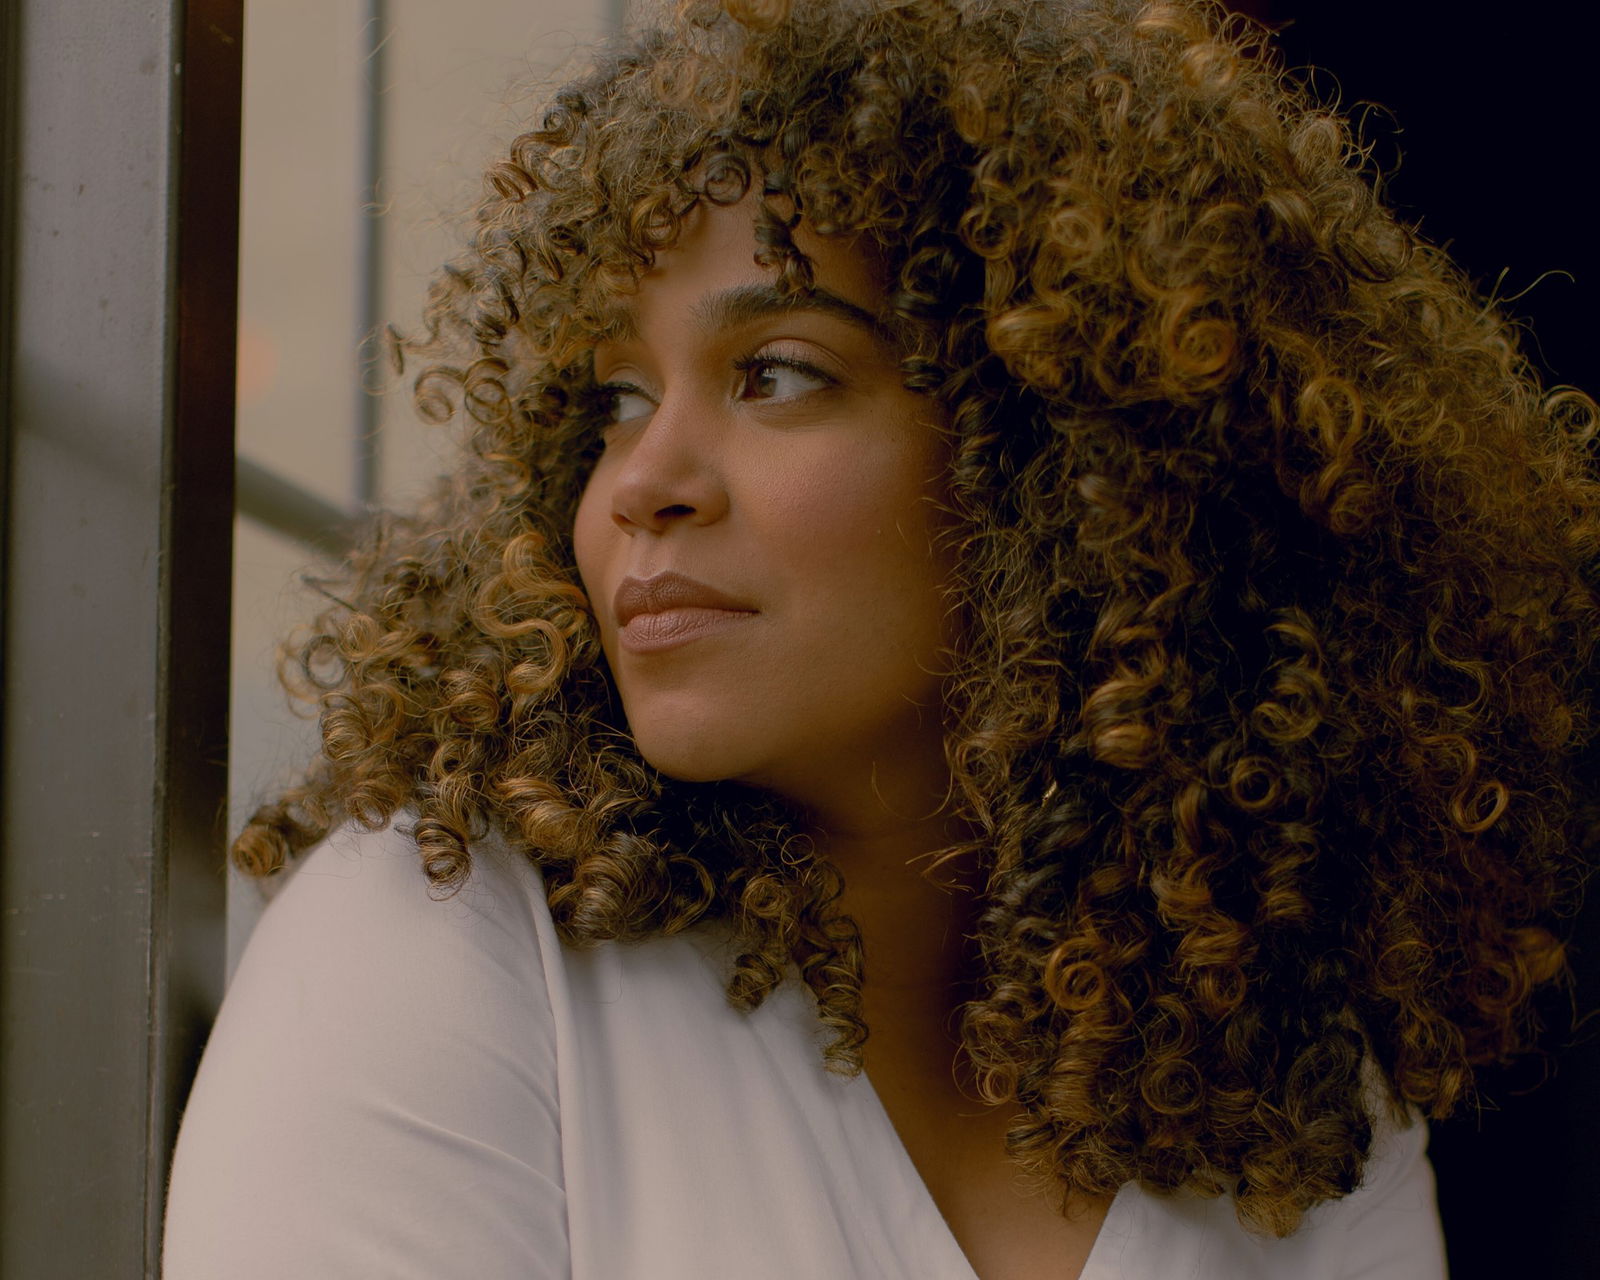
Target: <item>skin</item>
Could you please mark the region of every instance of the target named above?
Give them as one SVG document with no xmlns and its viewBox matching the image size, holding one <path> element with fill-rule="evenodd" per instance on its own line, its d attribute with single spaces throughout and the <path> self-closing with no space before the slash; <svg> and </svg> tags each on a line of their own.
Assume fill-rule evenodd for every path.
<svg viewBox="0 0 1600 1280">
<path fill-rule="evenodd" d="M 919 860 L 950 843 L 940 658 L 953 639 L 943 592 L 948 567 L 938 548 L 941 484 L 949 461 L 936 406 L 904 387 L 895 346 L 876 322 L 885 295 L 874 262 L 849 241 L 796 231 L 796 244 L 814 264 L 816 295 L 786 304 L 772 288 L 775 273 L 755 263 L 755 201 L 696 208 L 594 352 L 596 381 L 610 389 L 612 425 L 579 507 L 574 533 L 577 563 L 640 754 L 667 775 L 687 780 L 735 780 L 779 793 L 809 815 L 812 838 L 846 874 L 845 907 L 861 928 L 866 957 L 867 1070 L 881 1101 L 954 1233 L 983 1279 L 1078 1275 L 1106 1206 L 1077 1206 L 1068 1218 L 1048 1199 L 1022 1192 L 1002 1145 L 1010 1110 L 981 1106 L 957 1082 L 956 1010 L 967 997 L 974 887 L 958 870 L 935 884 L 919 872 Z M 612 601 L 624 577 L 647 578 L 667 570 L 686 574 L 732 597 L 748 611 L 675 648 L 640 653 L 623 642 Z"/>
<path fill-rule="evenodd" d="M 881 293 L 865 260 L 838 242 L 801 243 L 816 256 L 819 287 L 861 312 L 781 305 L 770 274 L 754 263 L 753 207 L 698 209 L 679 244 L 662 256 L 625 313 L 635 332 L 595 349 L 595 380 L 613 386 L 616 419 L 579 507 L 575 531 L 578 563 L 636 742 L 646 758 L 671 776 L 693 780 L 736 779 L 779 792 L 808 807 L 824 827 L 904 819 L 936 809 L 945 790 L 938 671 L 944 632 L 943 565 L 933 547 L 938 482 L 946 463 L 931 403 L 901 386 L 895 349 L 870 324 Z M 666 652 L 635 654 L 619 646 L 611 599 L 625 574 L 641 578 L 675 570 L 722 590 L 757 611 L 744 624 Z"/>
</svg>

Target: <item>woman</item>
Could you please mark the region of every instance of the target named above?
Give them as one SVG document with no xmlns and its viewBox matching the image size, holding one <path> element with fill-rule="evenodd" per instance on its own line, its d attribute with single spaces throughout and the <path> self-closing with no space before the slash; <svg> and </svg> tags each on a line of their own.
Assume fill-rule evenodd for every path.
<svg viewBox="0 0 1600 1280">
<path fill-rule="evenodd" d="M 1443 1270 L 1422 1121 L 1470 1100 L 1474 1070 L 1531 1044 L 1530 993 L 1565 972 L 1549 923 L 1576 875 L 1573 752 L 1586 738 L 1600 519 L 1591 400 L 1537 387 L 1502 320 L 1379 203 L 1344 122 L 1296 96 L 1252 32 L 1190 3 L 740 3 L 692 4 L 610 54 L 492 169 L 474 246 L 435 289 L 417 388 L 424 414 L 466 422 L 468 452 L 427 512 L 380 528 L 300 658 L 322 708 L 323 752 L 307 783 L 257 815 L 234 847 L 239 865 L 265 876 L 299 864 L 250 944 L 187 1109 L 168 1214 L 167 1275 L 1213 1277 L 1436 1276 Z"/>
</svg>

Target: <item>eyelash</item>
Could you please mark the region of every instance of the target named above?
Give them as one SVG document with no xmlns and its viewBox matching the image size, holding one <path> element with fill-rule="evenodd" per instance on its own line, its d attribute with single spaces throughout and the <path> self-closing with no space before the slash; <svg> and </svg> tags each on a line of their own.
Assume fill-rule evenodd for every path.
<svg viewBox="0 0 1600 1280">
<path fill-rule="evenodd" d="M 748 375 L 754 371 L 765 368 L 787 369 L 813 379 L 825 387 L 837 386 L 837 379 L 810 362 L 786 356 L 756 353 L 734 360 L 732 368 L 746 379 L 741 391 L 748 385 Z M 616 381 L 596 385 L 595 390 L 601 418 L 607 418 L 614 409 L 616 399 L 623 395 L 630 394 L 648 397 L 644 389 L 633 383 Z"/>
<path fill-rule="evenodd" d="M 632 383 L 616 381 L 595 385 L 594 392 L 596 415 L 601 421 L 602 428 L 618 424 L 611 419 L 616 400 L 624 394 L 646 395 L 643 389 Z"/>
<path fill-rule="evenodd" d="M 836 385 L 838 380 L 812 363 L 791 357 L 755 354 L 735 361 L 733 367 L 747 378 L 752 371 L 765 367 L 787 369 L 809 377 L 828 387 Z"/>
</svg>

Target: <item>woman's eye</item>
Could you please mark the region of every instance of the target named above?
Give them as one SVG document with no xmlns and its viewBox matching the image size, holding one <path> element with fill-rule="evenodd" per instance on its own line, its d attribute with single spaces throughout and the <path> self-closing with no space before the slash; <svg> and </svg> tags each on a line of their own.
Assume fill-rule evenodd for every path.
<svg viewBox="0 0 1600 1280">
<path fill-rule="evenodd" d="M 744 399 L 784 399 L 822 389 L 832 384 L 833 380 L 819 370 L 799 362 L 767 358 L 753 360 L 740 366 L 743 376 L 740 394 Z"/>
<path fill-rule="evenodd" d="M 606 420 L 614 425 L 648 415 L 653 410 L 653 403 L 642 391 L 630 384 L 607 384 L 600 388 L 604 398 Z"/>
</svg>

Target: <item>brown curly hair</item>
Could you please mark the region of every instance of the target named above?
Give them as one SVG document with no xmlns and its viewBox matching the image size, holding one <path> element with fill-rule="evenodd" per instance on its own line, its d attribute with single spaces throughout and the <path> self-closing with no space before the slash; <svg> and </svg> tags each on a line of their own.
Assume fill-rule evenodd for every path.
<svg viewBox="0 0 1600 1280">
<path fill-rule="evenodd" d="M 715 914 L 741 941 L 729 997 L 753 1008 L 795 963 L 833 1031 L 832 1065 L 861 1065 L 860 935 L 838 907 L 840 877 L 778 800 L 725 784 L 686 785 L 655 773 L 632 747 L 574 566 L 571 530 L 599 427 L 589 354 L 613 298 L 632 289 L 696 204 L 760 195 L 759 258 L 797 291 L 810 280 L 792 228 L 863 236 L 885 262 L 905 381 L 947 410 L 952 447 L 954 597 L 967 624 L 946 685 L 955 804 L 976 836 L 948 854 L 982 860 L 981 993 L 966 1009 L 962 1035 L 985 1098 L 1021 1109 L 1007 1144 L 1021 1165 L 1073 1194 L 1110 1195 L 1124 1182 L 1234 1196 L 1243 1222 L 1278 1234 L 1360 1182 L 1374 1122 L 1363 1073 L 1375 1065 L 1390 1100 L 1444 1116 L 1472 1093 L 1474 1068 L 1526 1049 L 1536 1029 L 1529 993 L 1565 972 L 1549 922 L 1576 892 L 1575 751 L 1588 740 L 1600 529 L 1595 403 L 1572 389 L 1543 392 L 1504 320 L 1442 255 L 1380 205 L 1367 156 L 1345 121 L 1287 78 L 1258 28 L 1188 0 L 808 0 L 806 4 L 689 2 L 617 45 L 490 169 L 473 246 L 435 285 L 424 334 L 406 343 L 424 417 L 465 422 L 469 453 L 421 514 L 387 520 L 352 566 L 349 590 L 298 652 L 298 671 L 321 702 L 323 752 L 307 783 L 257 813 L 233 850 L 239 866 L 266 875 L 342 820 L 376 827 L 407 811 L 430 879 L 445 894 L 468 874 L 471 842 L 496 827 L 541 866 L 558 929 L 572 945 L 676 931 Z"/>
</svg>

